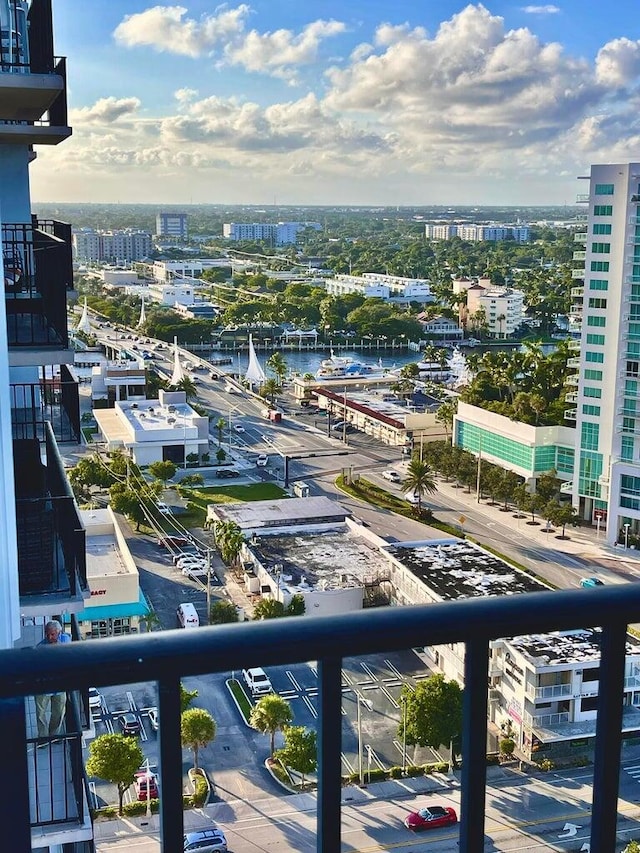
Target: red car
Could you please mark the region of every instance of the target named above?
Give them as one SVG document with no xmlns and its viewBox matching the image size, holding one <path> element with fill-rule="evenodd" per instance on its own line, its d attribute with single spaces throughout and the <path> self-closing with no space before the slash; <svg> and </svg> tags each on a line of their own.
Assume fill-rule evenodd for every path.
<svg viewBox="0 0 640 853">
<path fill-rule="evenodd" d="M 404 823 L 407 829 L 414 831 L 418 831 L 435 828 L 440 828 L 449 826 L 457 822 L 457 815 L 454 809 L 450 807 L 436 806 L 428 806 L 430 807 L 420 809 L 416 812 L 410 813 L 405 819 Z"/>
<path fill-rule="evenodd" d="M 147 787 L 149 788 L 150 798 L 153 799 L 158 799 L 158 794 L 157 779 L 154 773 L 148 774 L 146 771 L 142 772 L 136 773 L 134 783 L 136 795 L 138 800 L 143 801 L 147 801 Z"/>
</svg>

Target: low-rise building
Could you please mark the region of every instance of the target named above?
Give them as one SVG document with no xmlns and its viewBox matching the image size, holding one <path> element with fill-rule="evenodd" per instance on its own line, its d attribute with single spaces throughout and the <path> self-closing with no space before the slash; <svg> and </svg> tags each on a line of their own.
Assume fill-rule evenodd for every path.
<svg viewBox="0 0 640 853">
<path fill-rule="evenodd" d="M 469 319 L 478 312 L 482 312 L 484 316 L 484 323 L 487 333 L 493 337 L 499 339 L 509 338 L 521 325 L 524 319 L 524 294 L 520 291 L 509 288 L 501 288 L 495 287 L 485 288 L 480 283 L 467 289 L 467 297 L 466 312 Z"/>
<path fill-rule="evenodd" d="M 429 280 L 425 279 L 411 278 L 374 273 L 364 273 L 360 275 L 338 274 L 325 280 L 325 284 L 328 294 L 340 296 L 352 293 L 394 301 L 401 300 L 428 303 L 434 302 L 435 298 L 431 292 Z"/>
<path fill-rule="evenodd" d="M 207 417 L 200 416 L 187 404 L 185 391 L 159 391 L 159 400 L 115 401 L 113 409 L 95 409 L 94 414 L 99 430 L 108 450 L 124 450 L 137 465 L 148 465 L 156 461 L 170 460 L 177 465 L 184 465 L 188 456 L 193 454 L 200 458 L 209 453 L 209 422 Z"/>
</svg>

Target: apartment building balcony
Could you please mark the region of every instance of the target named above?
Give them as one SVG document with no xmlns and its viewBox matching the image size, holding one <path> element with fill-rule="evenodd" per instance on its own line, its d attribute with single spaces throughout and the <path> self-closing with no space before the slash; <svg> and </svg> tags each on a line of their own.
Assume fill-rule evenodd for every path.
<svg viewBox="0 0 640 853">
<path fill-rule="evenodd" d="M 567 367 L 571 369 L 579 369 L 581 366 L 581 359 L 578 357 L 572 357 L 567 360 Z"/>
<path fill-rule="evenodd" d="M 584 286 L 580 286 L 578 287 L 572 287 L 570 293 L 571 297 L 576 299 L 584 297 Z"/>
<path fill-rule="evenodd" d="M 565 384 L 569 386 L 577 386 L 579 383 L 579 378 L 580 378 L 578 374 L 574 374 L 572 375 L 568 375 L 565 380 Z"/>
<path fill-rule="evenodd" d="M 575 261 L 585 261 L 586 259 L 586 252 L 584 251 L 575 251 L 572 255 L 572 260 Z"/>
<path fill-rule="evenodd" d="M 573 488 L 573 481 L 569 481 L 561 483 L 560 488 L 560 492 L 563 494 L 572 494 Z M 577 410 L 571 410 L 572 414 L 571 418 L 567 417 L 569 416 L 566 410 L 564 414 L 565 419 L 575 420 L 576 416 Z"/>
<path fill-rule="evenodd" d="M 6 850 L 27 850 L 32 840 L 28 769 L 23 757 L 28 748 L 24 698 L 39 692 L 85 690 L 90 686 L 126 685 L 144 681 L 157 683 L 161 724 L 158 734 L 162 850 L 179 849 L 183 832 L 182 777 L 174 768 L 182 766 L 180 682 L 186 677 L 241 669 L 259 664 L 265 667 L 317 661 L 318 682 L 318 779 L 316 849 L 319 853 L 334 853 L 341 848 L 342 658 L 427 646 L 465 645 L 459 850 L 470 853 L 484 849 L 485 755 L 489 693 L 487 681 L 489 642 L 502 637 L 570 630 L 587 625 L 602 626 L 598 720 L 587 721 L 595 738 L 591 840 L 592 850 L 615 850 L 622 733 L 631 722 L 621 703 L 626 665 L 626 625 L 636 620 L 640 604 L 640 585 L 628 584 L 601 588 L 586 595 L 580 590 L 475 599 L 407 607 L 390 607 L 328 617 L 306 617 L 217 626 L 190 631 L 172 631 L 67 645 L 61 654 L 47 655 L 34 648 L 7 650 L 0 655 L 0 715 L 4 736 L 14 747 L 6 751 L 3 769 L 10 782 L 0 800 Z M 568 713 L 524 716 L 531 727 L 567 725 Z"/>
<path fill-rule="evenodd" d="M 34 697 L 26 697 L 24 702 L 26 729 L 26 741 L 31 849 L 46 848 L 92 840 L 93 828 L 89 805 L 90 799 L 83 761 L 83 738 L 77 693 L 67 695 L 67 708 L 65 716 L 65 733 L 55 738 L 41 738 L 37 736 L 37 729 Z"/>
<path fill-rule="evenodd" d="M 26 20 L 18 12 L 14 27 L 10 30 L 3 30 L 0 39 L 0 143 L 39 144 L 57 144 L 71 135 L 71 129 L 68 125 L 66 59 L 54 56 L 51 0 L 32 0 Z"/>
<path fill-rule="evenodd" d="M 48 615 L 54 612 L 77 612 L 83 609 L 89 596 L 86 571 L 85 534 L 51 427 L 47 425 L 45 429 L 45 440 L 42 444 L 37 438 L 14 439 L 13 446 L 14 457 L 19 590 L 22 613 L 29 616 Z"/>
<path fill-rule="evenodd" d="M 578 392 L 570 392 L 565 395 L 565 402 L 568 403 L 577 403 L 578 399 Z"/>
<path fill-rule="evenodd" d="M 71 228 L 68 224 L 51 220 L 39 220 L 34 217 L 31 224 L 6 223 L 2 225 L 2 246 L 4 269 L 4 284 L 8 342 L 10 350 L 10 364 L 38 364 L 44 362 L 43 353 L 47 352 L 48 363 L 60 363 L 72 360 L 73 355 L 69 350 L 67 319 L 67 293 L 73 283 Z"/>
<path fill-rule="evenodd" d="M 560 684 L 541 687 L 535 687 L 529 684 L 526 685 L 525 692 L 528 697 L 533 700 L 544 700 L 555 699 L 570 696 L 572 695 L 572 683 L 564 683 Z"/>
<path fill-rule="evenodd" d="M 581 345 L 580 340 L 578 340 L 572 339 L 574 340 L 569 340 L 567 345 L 569 350 L 578 351 L 580 351 L 581 347 Z"/>
<path fill-rule="evenodd" d="M 588 203 L 589 201 L 589 194 L 577 194 L 576 199 L 576 204 L 581 204 Z"/>
<path fill-rule="evenodd" d="M 28 383 L 11 383 L 10 388 L 12 431 L 13 438 L 37 438 L 41 441 L 45 440 L 47 427 L 50 426 L 57 442 L 68 442 L 79 443 L 81 435 L 79 393 L 79 383 L 73 378 L 66 364 L 61 364 L 57 375 L 52 369 L 45 367 L 39 368 L 39 381 Z"/>
<path fill-rule="evenodd" d="M 577 243 L 586 244 L 588 240 L 588 232 L 576 232 L 573 239 Z"/>
<path fill-rule="evenodd" d="M 583 280 L 585 276 L 585 270 L 583 266 L 582 268 L 572 269 L 571 274 L 572 279 L 581 279 Z"/>
</svg>

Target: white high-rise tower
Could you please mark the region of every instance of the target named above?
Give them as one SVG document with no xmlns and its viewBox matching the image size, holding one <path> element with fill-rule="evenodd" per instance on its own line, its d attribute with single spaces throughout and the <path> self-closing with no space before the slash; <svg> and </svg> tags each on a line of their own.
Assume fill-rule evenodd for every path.
<svg viewBox="0 0 640 853">
<path fill-rule="evenodd" d="M 576 436 L 574 474 L 572 490 L 573 502 L 585 519 L 605 523 L 609 543 L 622 542 L 640 533 L 640 163 L 617 165 L 593 165 L 589 179 L 589 194 L 578 200 L 589 203 L 585 232 L 576 236 L 576 242 L 584 242 L 586 249 L 574 254 L 574 260 L 584 262 L 584 269 L 574 270 L 574 317 L 581 319 L 580 351 L 574 365 L 580 369 L 576 391 L 567 398 L 575 404 Z"/>
</svg>

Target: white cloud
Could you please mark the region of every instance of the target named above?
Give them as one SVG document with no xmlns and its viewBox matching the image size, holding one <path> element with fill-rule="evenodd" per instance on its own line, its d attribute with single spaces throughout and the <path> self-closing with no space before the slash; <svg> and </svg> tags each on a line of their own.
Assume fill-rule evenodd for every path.
<svg viewBox="0 0 640 853">
<path fill-rule="evenodd" d="M 201 21 L 185 18 L 188 10 L 182 6 L 154 6 L 140 13 L 125 16 L 114 32 L 115 40 L 126 47 L 149 46 L 160 52 L 167 52 L 196 58 L 209 53 L 243 33 L 245 20 L 251 9 L 244 3 L 234 9 L 220 9 L 216 14 L 202 17 Z"/>
<path fill-rule="evenodd" d="M 187 104 L 192 102 L 198 95 L 198 90 L 190 88 L 185 87 L 177 90 L 174 93 L 174 98 L 181 104 Z"/>
<path fill-rule="evenodd" d="M 108 97 L 97 100 L 92 106 L 69 111 L 71 122 L 86 123 L 96 123 L 109 124 L 125 116 L 130 117 L 138 111 L 141 105 L 140 99 L 133 97 L 118 99 L 114 97 Z"/>
<path fill-rule="evenodd" d="M 529 5 L 522 8 L 522 11 L 528 14 L 539 15 L 546 15 L 559 14 L 562 10 L 557 6 L 548 4 L 546 5 Z"/>
<path fill-rule="evenodd" d="M 640 74 L 640 41 L 633 41 L 627 38 L 618 38 L 604 45 L 597 54 L 596 61 L 596 71 L 597 79 L 606 86 L 617 87 L 626 86 L 638 81 Z"/>
</svg>

